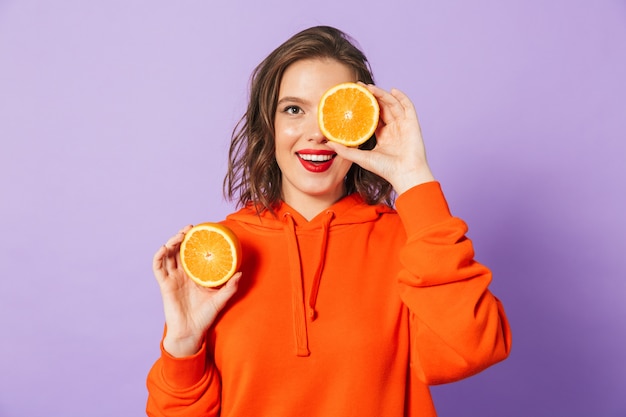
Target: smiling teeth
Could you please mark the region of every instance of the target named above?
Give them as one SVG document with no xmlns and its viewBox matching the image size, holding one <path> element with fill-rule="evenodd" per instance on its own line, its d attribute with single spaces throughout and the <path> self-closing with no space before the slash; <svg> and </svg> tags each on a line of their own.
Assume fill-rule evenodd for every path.
<svg viewBox="0 0 626 417">
<path fill-rule="evenodd" d="M 303 159 L 304 160 L 315 162 L 323 162 L 331 160 L 333 157 L 333 155 L 324 155 L 304 154 L 299 154 L 299 157 Z"/>
</svg>

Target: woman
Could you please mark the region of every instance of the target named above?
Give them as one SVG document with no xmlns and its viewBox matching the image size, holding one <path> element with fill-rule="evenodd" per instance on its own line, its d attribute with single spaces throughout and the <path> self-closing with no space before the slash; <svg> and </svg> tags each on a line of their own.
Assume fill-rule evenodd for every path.
<svg viewBox="0 0 626 417">
<path fill-rule="evenodd" d="M 489 292 L 490 270 L 475 261 L 465 222 L 451 215 L 443 195 L 428 166 L 417 116 L 409 98 L 399 90 L 385 91 L 375 86 L 367 59 L 343 32 L 330 27 L 316 27 L 301 31 L 276 49 L 256 69 L 252 77 L 248 109 L 233 135 L 224 192 L 243 207 L 224 221 L 239 237 L 243 251 L 241 271 L 219 290 L 201 288 L 187 278 L 178 263 L 178 250 L 188 225 L 156 252 L 152 266 L 163 296 L 166 324 L 161 355 L 148 375 L 148 414 L 154 416 L 435 416 L 428 386 L 468 377 L 507 357 L 511 341 L 509 327 L 500 302 Z M 364 82 L 380 103 L 381 122 L 374 136 L 357 150 L 326 141 L 317 124 L 317 102 L 328 88 L 345 81 Z"/>
</svg>

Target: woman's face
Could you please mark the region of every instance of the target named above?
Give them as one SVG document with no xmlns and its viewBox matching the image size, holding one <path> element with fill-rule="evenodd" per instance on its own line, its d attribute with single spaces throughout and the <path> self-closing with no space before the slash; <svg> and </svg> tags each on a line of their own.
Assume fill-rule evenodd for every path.
<svg viewBox="0 0 626 417">
<path fill-rule="evenodd" d="M 343 82 L 356 82 L 356 75 L 353 69 L 335 60 L 329 59 L 304 59 L 291 64 L 284 73 L 279 88 L 278 102 L 275 117 L 275 137 L 276 159 L 282 174 L 282 192 L 284 201 L 293 207 L 298 207 L 299 203 L 309 202 L 312 198 L 325 201 L 329 205 L 340 199 L 344 194 L 344 179 L 352 163 L 339 157 L 326 145 L 327 141 L 318 127 L 317 107 L 322 96 L 330 87 Z"/>
</svg>

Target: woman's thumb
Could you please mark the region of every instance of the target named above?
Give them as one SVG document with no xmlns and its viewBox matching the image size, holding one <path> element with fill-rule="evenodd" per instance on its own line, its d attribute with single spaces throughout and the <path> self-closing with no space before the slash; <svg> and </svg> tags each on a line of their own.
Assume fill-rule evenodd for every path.
<svg viewBox="0 0 626 417">
<path fill-rule="evenodd" d="M 232 297 L 236 293 L 238 286 L 239 281 L 242 275 L 242 272 L 237 272 L 216 292 L 213 298 L 213 303 L 217 311 L 218 312 L 222 310 L 226 304 Z"/>
</svg>

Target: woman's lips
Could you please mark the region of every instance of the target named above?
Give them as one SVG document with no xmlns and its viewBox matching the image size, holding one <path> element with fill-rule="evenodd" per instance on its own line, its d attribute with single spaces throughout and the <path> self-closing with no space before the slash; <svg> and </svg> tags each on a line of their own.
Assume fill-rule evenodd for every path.
<svg viewBox="0 0 626 417">
<path fill-rule="evenodd" d="M 331 166 L 336 155 L 334 152 L 325 150 L 304 150 L 296 152 L 296 154 L 303 167 L 310 172 L 319 173 L 327 171 Z"/>
</svg>

